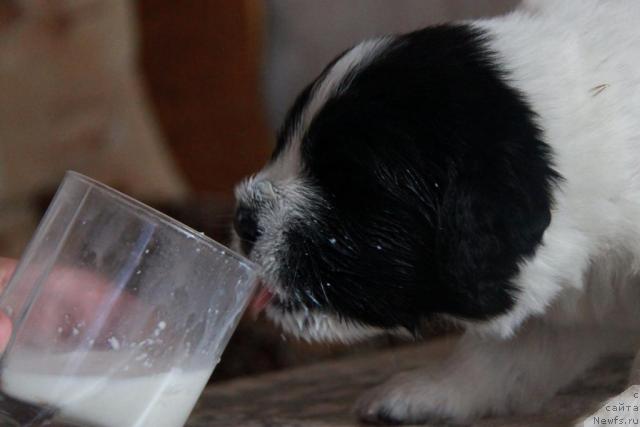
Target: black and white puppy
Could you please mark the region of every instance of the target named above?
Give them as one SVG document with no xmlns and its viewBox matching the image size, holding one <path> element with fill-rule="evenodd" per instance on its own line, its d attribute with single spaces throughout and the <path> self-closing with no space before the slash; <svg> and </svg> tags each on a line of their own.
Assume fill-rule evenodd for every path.
<svg viewBox="0 0 640 427">
<path fill-rule="evenodd" d="M 526 2 L 521 9 L 503 17 L 438 26 L 403 35 L 367 40 L 339 56 L 299 95 L 284 124 L 273 156 L 267 167 L 237 187 L 236 243 L 263 268 L 265 283 L 256 304 L 266 306 L 267 315 L 291 333 L 308 339 L 354 341 L 383 331 L 414 332 L 422 321 L 437 317 L 455 320 L 469 329 L 454 355 L 444 366 L 402 374 L 363 397 L 358 407 L 364 419 L 403 422 L 443 419 L 459 422 L 483 415 L 532 411 L 607 352 L 634 350 L 640 330 L 640 0 L 545 0 Z"/>
</svg>

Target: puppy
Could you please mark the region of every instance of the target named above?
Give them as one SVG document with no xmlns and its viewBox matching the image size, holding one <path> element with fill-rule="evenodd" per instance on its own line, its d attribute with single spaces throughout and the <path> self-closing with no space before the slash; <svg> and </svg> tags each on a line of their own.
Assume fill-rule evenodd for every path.
<svg viewBox="0 0 640 427">
<path fill-rule="evenodd" d="M 636 0 L 527 1 L 519 10 L 499 18 L 449 24 L 366 41 L 341 54 L 298 96 L 281 130 L 273 156 L 264 169 L 237 186 L 236 245 L 263 268 L 264 285 L 253 304 L 290 333 L 307 339 L 352 342 L 383 332 L 414 333 L 421 322 L 436 318 L 451 319 L 468 329 L 453 356 L 443 365 L 401 374 L 364 396 L 357 405 L 361 417 L 368 421 L 415 423 L 429 421 L 466 422 L 483 415 L 531 412 L 607 353 L 637 349 L 640 324 L 640 3 Z"/>
</svg>

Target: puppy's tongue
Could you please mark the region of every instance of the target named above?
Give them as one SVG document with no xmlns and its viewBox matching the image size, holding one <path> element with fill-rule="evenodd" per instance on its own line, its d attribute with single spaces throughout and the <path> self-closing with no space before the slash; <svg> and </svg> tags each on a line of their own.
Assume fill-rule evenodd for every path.
<svg viewBox="0 0 640 427">
<path fill-rule="evenodd" d="M 252 299 L 249 305 L 249 311 L 252 316 L 257 317 L 264 309 L 269 303 L 273 297 L 273 293 L 271 293 L 264 285 L 260 285 L 258 290 Z"/>
</svg>

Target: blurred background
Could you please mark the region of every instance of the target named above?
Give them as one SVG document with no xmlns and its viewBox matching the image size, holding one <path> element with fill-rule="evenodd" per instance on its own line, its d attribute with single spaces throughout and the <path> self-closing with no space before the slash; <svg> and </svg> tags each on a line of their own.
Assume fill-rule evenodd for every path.
<svg viewBox="0 0 640 427">
<path fill-rule="evenodd" d="M 514 8 L 517 0 L 180 0 L 0 0 L 0 256 L 19 256 L 66 170 L 74 169 L 136 197 L 220 241 L 226 243 L 234 203 L 231 189 L 241 178 L 259 169 L 269 156 L 277 128 L 293 98 L 337 54 L 362 39 L 391 32 L 405 32 L 431 24 L 498 14 Z M 310 345 L 286 338 L 263 319 L 243 319 L 213 377 L 220 379 L 256 373 L 401 343 L 387 337 L 347 349 L 340 346 Z"/>
</svg>

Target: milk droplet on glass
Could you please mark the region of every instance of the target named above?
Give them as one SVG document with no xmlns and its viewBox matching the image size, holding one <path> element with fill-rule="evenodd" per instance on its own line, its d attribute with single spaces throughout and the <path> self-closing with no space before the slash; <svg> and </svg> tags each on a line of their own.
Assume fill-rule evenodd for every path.
<svg viewBox="0 0 640 427">
<path fill-rule="evenodd" d="M 120 346 L 120 344 L 117 338 L 112 336 L 107 341 L 113 350 L 119 350 Z"/>
</svg>

